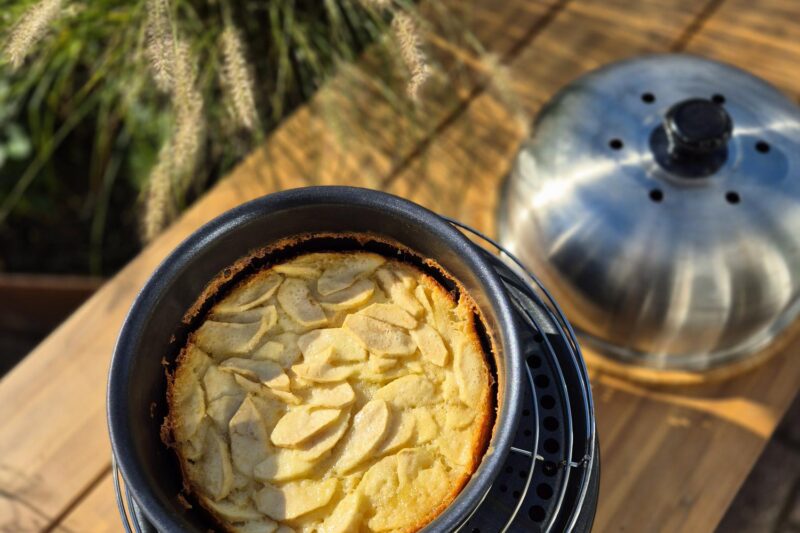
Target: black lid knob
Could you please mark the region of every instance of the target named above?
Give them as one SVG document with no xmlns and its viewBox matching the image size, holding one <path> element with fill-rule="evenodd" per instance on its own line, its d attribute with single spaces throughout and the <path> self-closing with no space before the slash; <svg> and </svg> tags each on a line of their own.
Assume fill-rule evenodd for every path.
<svg viewBox="0 0 800 533">
<path fill-rule="evenodd" d="M 733 125 L 731 118 L 723 106 L 709 100 L 696 98 L 685 100 L 674 105 L 669 109 L 664 119 L 664 127 L 666 131 L 669 144 L 669 152 L 673 157 L 696 156 L 711 154 L 725 147 L 732 133 Z"/>
</svg>

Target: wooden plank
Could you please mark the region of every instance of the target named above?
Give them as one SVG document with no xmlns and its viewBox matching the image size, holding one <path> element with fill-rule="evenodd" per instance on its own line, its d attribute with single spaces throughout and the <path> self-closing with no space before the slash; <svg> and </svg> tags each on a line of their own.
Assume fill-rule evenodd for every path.
<svg viewBox="0 0 800 533">
<path fill-rule="evenodd" d="M 768 80 L 786 92 L 794 101 L 800 101 L 800 10 L 795 0 L 760 0 L 756 2 L 745 0 L 727 0 L 688 43 L 687 51 L 704 55 L 736 65 Z"/>
<path fill-rule="evenodd" d="M 279 188 L 316 183 L 356 183 L 368 186 L 391 172 L 392 167 L 416 150 L 419 141 L 446 119 L 481 80 L 474 72 L 460 72 L 448 88 L 444 74 L 435 75 L 428 92 L 429 106 L 417 112 L 416 121 L 409 124 L 408 113 L 395 102 L 388 101 L 370 76 L 360 66 L 343 70 L 312 102 L 293 115 L 269 142 L 188 211 L 184 217 L 122 271 L 0 382 L 0 530 L 33 531 L 43 528 L 72 508 L 108 467 L 110 455 L 105 419 L 105 386 L 108 362 L 119 327 L 137 291 L 164 256 L 199 225 L 239 203 Z M 537 2 L 509 1 L 497 6 L 489 0 L 472 2 L 473 30 L 489 50 L 503 57 L 520 44 L 516 39 L 527 39 L 554 4 L 549 0 Z M 336 107 L 339 120 L 333 127 L 326 121 L 331 107 Z M 438 59 L 441 65 L 453 65 L 446 56 L 453 51 L 443 50 Z M 460 2 L 443 2 L 439 5 L 456 5 Z"/>
</svg>

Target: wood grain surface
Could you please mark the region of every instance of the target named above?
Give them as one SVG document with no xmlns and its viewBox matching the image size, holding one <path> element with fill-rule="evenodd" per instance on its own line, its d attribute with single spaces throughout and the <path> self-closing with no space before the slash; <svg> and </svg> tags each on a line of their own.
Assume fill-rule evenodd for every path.
<svg viewBox="0 0 800 533">
<path fill-rule="evenodd" d="M 564 83 L 601 64 L 643 53 L 686 50 L 735 63 L 767 78 L 795 97 L 800 89 L 797 66 L 800 55 L 800 3 L 790 1 L 649 0 L 451 1 L 423 5 L 433 22 L 429 40 L 437 71 L 420 108 L 413 116 L 386 99 L 369 73 L 379 64 L 369 51 L 361 62 L 343 70 L 231 174 L 194 205 L 184 216 L 103 288 L 0 383 L 0 532 L 53 530 L 66 531 L 121 531 L 111 484 L 104 397 L 107 368 L 115 337 L 131 302 L 154 268 L 178 243 L 202 223 L 244 201 L 278 189 L 313 184 L 357 184 L 395 192 L 493 234 L 500 187 L 516 151 L 539 107 Z M 793 397 L 800 382 L 800 343 L 795 342 L 755 371 L 727 382 L 680 388 L 648 387 L 596 371 L 592 375 L 602 453 L 602 480 L 595 531 L 713 531 Z M 454 7 L 458 21 L 477 35 L 490 55 L 478 55 L 456 40 L 439 38 L 453 23 L 440 6 Z M 450 72 L 456 56 L 468 60 L 460 72 Z M 330 120 L 330 107 L 335 106 L 337 121 Z"/>
</svg>

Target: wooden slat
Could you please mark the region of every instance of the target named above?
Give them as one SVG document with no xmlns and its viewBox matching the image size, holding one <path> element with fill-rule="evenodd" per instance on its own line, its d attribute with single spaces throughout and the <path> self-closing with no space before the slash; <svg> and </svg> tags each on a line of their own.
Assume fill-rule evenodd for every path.
<svg viewBox="0 0 800 533">
<path fill-rule="evenodd" d="M 407 112 L 386 99 L 362 65 L 345 69 L 310 102 L 289 118 L 269 142 L 189 210 L 183 218 L 122 271 L 0 382 L 0 531 L 36 531 L 60 519 L 97 483 L 108 466 L 110 454 L 105 419 L 105 386 L 108 362 L 119 327 L 137 291 L 164 256 L 201 223 L 246 200 L 280 188 L 316 183 L 355 183 L 366 185 L 382 180 L 454 111 L 480 81 L 479 71 L 454 72 L 449 87 L 443 75 L 434 76 L 426 94 L 426 105 L 411 122 Z M 475 0 L 471 5 L 468 29 L 483 40 L 485 47 L 503 58 L 532 35 L 539 21 L 550 13 L 554 1 L 525 2 L 516 0 L 496 4 L 490 0 Z M 67 517 L 68 521 L 87 512 L 91 517 L 94 498 L 90 498 L 86 506 Z M 454 64 L 447 56 L 451 51 L 442 49 L 436 58 L 442 66 Z M 464 4 L 452 1 L 433 3 L 439 6 Z M 335 116 L 339 120 L 332 126 L 328 120 Z"/>
<path fill-rule="evenodd" d="M 800 14 L 800 7 L 795 0 L 760 0 L 756 2 L 745 0 L 727 0 L 706 23 L 700 32 L 689 41 L 688 51 L 722 60 L 740 67 L 768 80 L 786 92 L 796 101 L 800 101 Z"/>
</svg>

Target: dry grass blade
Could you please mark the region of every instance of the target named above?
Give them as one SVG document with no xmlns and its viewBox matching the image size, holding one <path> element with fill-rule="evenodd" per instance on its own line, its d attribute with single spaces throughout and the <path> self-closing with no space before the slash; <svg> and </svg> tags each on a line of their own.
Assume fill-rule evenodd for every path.
<svg viewBox="0 0 800 533">
<path fill-rule="evenodd" d="M 394 33 L 399 45 L 401 56 L 409 72 L 410 77 L 407 86 L 407 93 L 412 100 L 418 100 L 419 90 L 430 75 L 430 70 L 427 63 L 427 58 L 422 50 L 419 30 L 415 21 L 408 13 L 397 11 L 392 22 Z"/>
<path fill-rule="evenodd" d="M 27 10 L 11 32 L 4 50 L 4 56 L 14 70 L 18 69 L 32 50 L 34 46 L 47 32 L 53 21 L 60 17 L 63 13 L 64 0 L 42 0 Z"/>
<path fill-rule="evenodd" d="M 148 0 L 147 4 L 146 39 L 145 53 L 149 62 L 153 78 L 158 88 L 165 92 L 170 91 L 173 83 L 175 64 L 175 44 L 170 19 L 170 7 L 169 0 Z"/>
<path fill-rule="evenodd" d="M 256 129 L 259 121 L 255 103 L 253 78 L 244 53 L 244 47 L 238 32 L 233 26 L 227 26 L 220 37 L 220 43 L 223 59 L 223 67 L 220 73 L 222 86 L 230 109 L 238 125 L 249 130 Z"/>
</svg>

